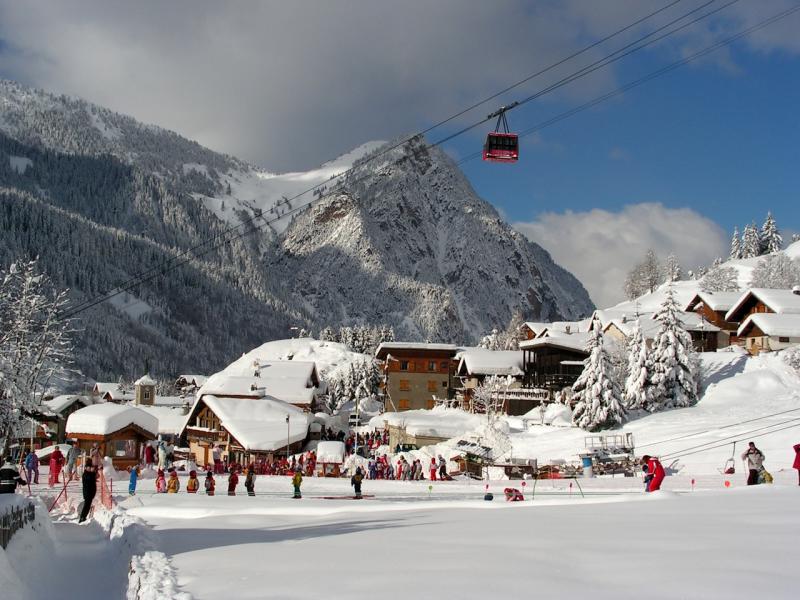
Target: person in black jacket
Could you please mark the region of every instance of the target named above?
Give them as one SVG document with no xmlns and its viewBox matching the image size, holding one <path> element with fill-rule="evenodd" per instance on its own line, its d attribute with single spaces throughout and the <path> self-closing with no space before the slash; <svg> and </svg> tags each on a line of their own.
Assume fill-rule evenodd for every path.
<svg viewBox="0 0 800 600">
<path fill-rule="evenodd" d="M 358 467 L 355 472 L 355 473 L 351 478 L 351 484 L 354 488 L 355 494 L 356 499 L 362 499 L 362 487 L 363 475 L 360 467 Z"/>
<path fill-rule="evenodd" d="M 5 461 L 0 468 L 0 494 L 8 493 L 11 494 L 15 493 L 17 485 L 25 485 L 26 481 L 22 479 L 16 465 L 9 461 Z"/>
<path fill-rule="evenodd" d="M 84 522 L 88 515 L 97 492 L 97 475 L 94 467 L 90 459 L 87 459 L 82 476 L 82 489 L 84 504 L 80 515 L 79 522 Z"/>
</svg>

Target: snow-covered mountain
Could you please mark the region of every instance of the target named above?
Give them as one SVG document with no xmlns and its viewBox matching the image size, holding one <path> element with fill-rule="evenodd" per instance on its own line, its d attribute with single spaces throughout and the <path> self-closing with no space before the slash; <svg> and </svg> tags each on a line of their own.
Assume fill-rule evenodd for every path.
<svg viewBox="0 0 800 600">
<path fill-rule="evenodd" d="M 56 96 L 0 80 L 0 267 L 19 256 L 40 256 L 42 266 L 59 286 L 71 287 L 75 302 L 119 286 L 136 274 L 181 257 L 194 245 L 219 238 L 232 226 L 258 214 L 267 225 L 192 259 L 186 266 L 153 278 L 82 316 L 79 366 L 90 376 L 131 375 L 149 369 L 157 373 L 212 372 L 266 339 L 285 337 L 290 328 L 379 322 L 394 325 L 398 337 L 469 342 L 493 327 L 504 327 L 516 310 L 533 320 L 576 318 L 591 312 L 591 299 L 578 281 L 551 260 L 548 253 L 511 229 L 488 204 L 478 198 L 456 166 L 440 150 L 424 151 L 421 141 L 370 161 L 384 144 L 375 141 L 307 173 L 272 174 L 233 157 L 216 153 L 176 134 L 72 97 Z M 291 202 L 292 197 L 355 165 L 357 169 L 345 180 Z M 298 211 L 313 199 L 313 210 Z"/>
</svg>

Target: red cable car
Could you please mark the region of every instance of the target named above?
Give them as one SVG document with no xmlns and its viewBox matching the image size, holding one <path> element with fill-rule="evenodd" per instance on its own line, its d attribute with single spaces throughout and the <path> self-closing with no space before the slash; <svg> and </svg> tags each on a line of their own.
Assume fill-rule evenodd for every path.
<svg viewBox="0 0 800 600">
<path fill-rule="evenodd" d="M 503 106 L 496 112 L 488 115 L 487 119 L 497 116 L 498 120 L 494 132 L 487 133 L 487 138 L 483 148 L 483 160 L 495 162 L 514 162 L 518 161 L 519 154 L 518 141 L 518 135 L 510 132 L 505 114 L 507 110 L 517 105 L 516 102 L 508 106 Z M 502 125 L 504 131 L 499 131 Z"/>
</svg>

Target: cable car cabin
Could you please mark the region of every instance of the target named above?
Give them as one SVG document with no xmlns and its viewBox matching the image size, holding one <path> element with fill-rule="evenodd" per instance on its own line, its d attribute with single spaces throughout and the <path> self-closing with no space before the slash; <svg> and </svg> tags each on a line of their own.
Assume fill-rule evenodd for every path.
<svg viewBox="0 0 800 600">
<path fill-rule="evenodd" d="M 514 162 L 518 161 L 518 135 L 510 133 L 490 132 L 487 136 L 486 142 L 483 149 L 483 160 L 497 162 Z"/>
</svg>

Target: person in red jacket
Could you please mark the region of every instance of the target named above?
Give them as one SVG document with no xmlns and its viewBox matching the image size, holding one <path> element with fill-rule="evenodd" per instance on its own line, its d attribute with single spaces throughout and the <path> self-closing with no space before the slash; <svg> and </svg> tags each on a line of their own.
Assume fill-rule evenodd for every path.
<svg viewBox="0 0 800 600">
<path fill-rule="evenodd" d="M 57 445 L 50 456 L 49 467 L 50 472 L 49 477 L 49 483 L 51 487 L 55 484 L 59 484 L 59 475 L 64 463 L 64 457 Z"/>
<path fill-rule="evenodd" d="M 235 490 L 238 483 L 238 476 L 235 468 L 231 470 L 228 481 L 228 496 L 235 496 Z"/>
<path fill-rule="evenodd" d="M 800 444 L 797 444 L 793 447 L 796 454 L 793 464 L 793 468 L 798 470 L 799 486 L 800 484 Z"/>
<path fill-rule="evenodd" d="M 435 457 L 432 457 L 429 472 L 430 470 L 430 480 L 432 481 L 436 481 L 437 464 L 436 459 Z"/>
<path fill-rule="evenodd" d="M 658 458 L 647 455 L 642 456 L 642 464 L 647 464 L 647 471 L 649 475 L 652 475 L 647 491 L 652 492 L 659 490 L 665 475 L 665 471 Z"/>
</svg>

